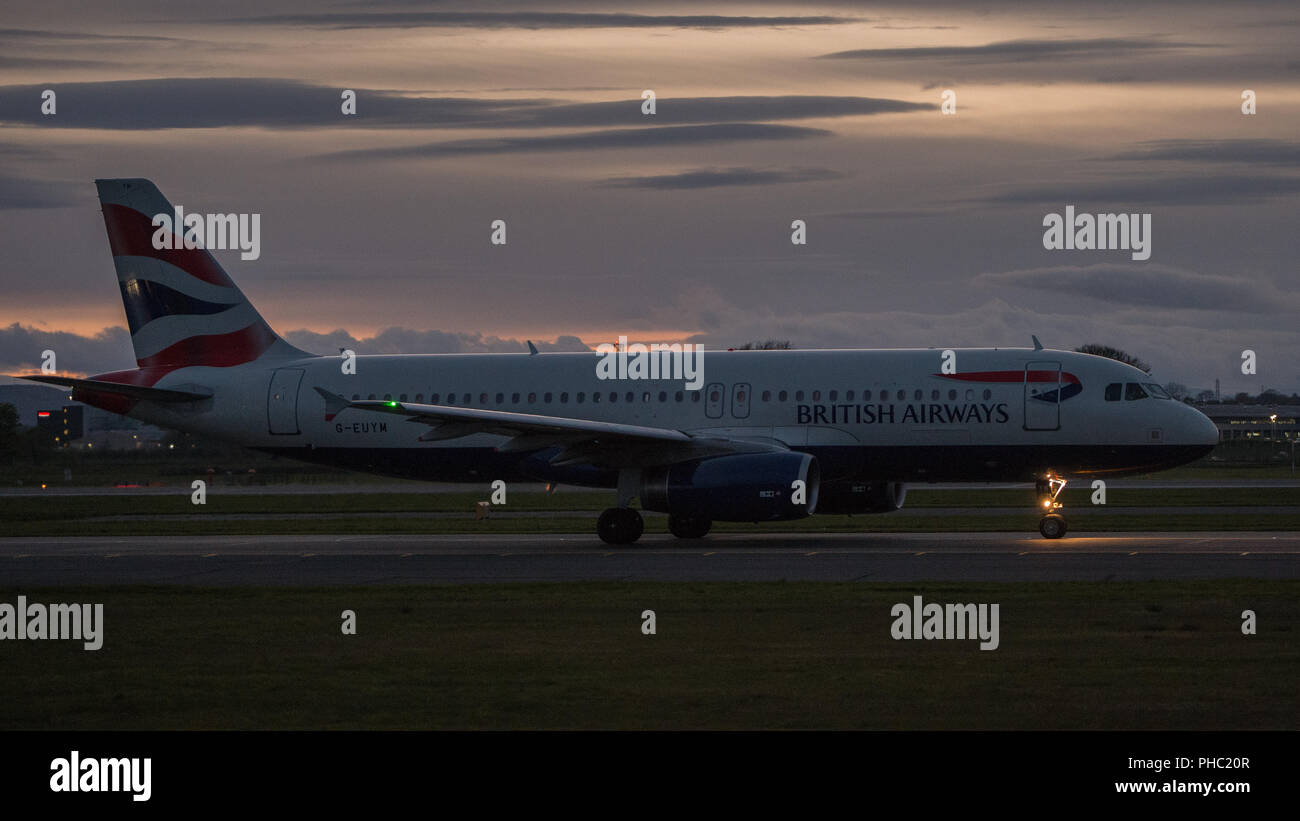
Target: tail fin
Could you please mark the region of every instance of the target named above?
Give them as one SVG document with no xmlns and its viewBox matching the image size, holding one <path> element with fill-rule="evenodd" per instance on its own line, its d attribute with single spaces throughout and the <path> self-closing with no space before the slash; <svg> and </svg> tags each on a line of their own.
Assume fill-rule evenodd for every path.
<svg viewBox="0 0 1300 821">
<path fill-rule="evenodd" d="M 173 206 L 148 179 L 110 179 L 96 182 L 138 366 L 142 368 L 172 368 L 194 365 L 229 367 L 265 357 L 299 358 L 311 355 L 285 342 L 269 326 L 208 251 L 202 248 L 172 248 L 172 237 L 152 222 L 156 214 L 174 215 Z M 155 232 L 166 241 L 162 250 L 154 247 Z"/>
</svg>

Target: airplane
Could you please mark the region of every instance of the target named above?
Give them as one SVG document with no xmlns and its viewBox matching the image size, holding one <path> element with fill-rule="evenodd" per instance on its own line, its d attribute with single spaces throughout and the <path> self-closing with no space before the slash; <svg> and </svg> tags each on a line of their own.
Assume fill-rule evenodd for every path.
<svg viewBox="0 0 1300 821">
<path fill-rule="evenodd" d="M 695 387 L 680 379 L 601 379 L 601 353 L 537 353 L 478 354 L 322 356 L 300 350 L 276 334 L 207 250 L 165 240 L 155 249 L 153 215 L 174 213 L 172 205 L 148 179 L 103 179 L 96 182 L 138 367 L 81 378 L 34 374 L 22 378 L 69 387 L 73 399 L 153 424 L 212 437 L 284 457 L 397 477 L 468 483 L 529 481 L 617 489 L 617 505 L 600 513 L 596 532 L 606 544 L 631 545 L 644 531 L 640 508 L 668 514 L 669 532 L 683 540 L 704 537 L 715 521 L 770 522 L 827 514 L 884 513 L 902 508 L 908 482 L 1034 482 L 1042 537 L 1061 538 L 1068 530 L 1058 497 L 1069 478 L 1113 477 L 1165 469 L 1201 458 L 1218 443 L 1218 429 L 1204 414 L 1168 396 L 1145 372 L 1111 359 L 1041 347 L 1026 348 L 710 351 L 701 356 L 703 380 Z"/>
</svg>

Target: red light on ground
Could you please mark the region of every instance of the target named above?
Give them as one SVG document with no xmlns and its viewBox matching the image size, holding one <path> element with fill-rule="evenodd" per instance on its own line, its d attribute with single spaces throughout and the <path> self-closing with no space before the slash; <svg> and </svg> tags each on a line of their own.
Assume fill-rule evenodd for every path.
<svg viewBox="0 0 1300 821">
<path fill-rule="evenodd" d="M 38 411 L 37 416 L 41 418 L 46 418 L 51 416 L 51 412 L 47 411 Z"/>
</svg>

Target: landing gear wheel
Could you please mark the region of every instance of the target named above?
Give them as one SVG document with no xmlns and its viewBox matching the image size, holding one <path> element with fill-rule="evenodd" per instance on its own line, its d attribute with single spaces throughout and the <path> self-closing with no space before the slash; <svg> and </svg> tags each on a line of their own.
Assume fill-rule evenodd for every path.
<svg viewBox="0 0 1300 821">
<path fill-rule="evenodd" d="M 668 528 L 675 537 L 683 539 L 692 539 L 704 537 L 711 528 L 712 522 L 709 518 L 701 516 L 675 515 L 670 515 L 668 519 Z"/>
<path fill-rule="evenodd" d="M 625 545 L 633 543 L 642 535 L 644 527 L 643 520 L 639 512 L 631 508 L 609 508 L 602 512 L 597 523 L 597 533 L 605 543 L 615 545 Z"/>
<path fill-rule="evenodd" d="M 1042 536 L 1048 539 L 1058 539 L 1065 535 L 1067 531 L 1067 524 L 1065 518 L 1057 514 L 1050 514 L 1045 516 L 1040 520 L 1039 529 Z"/>
</svg>

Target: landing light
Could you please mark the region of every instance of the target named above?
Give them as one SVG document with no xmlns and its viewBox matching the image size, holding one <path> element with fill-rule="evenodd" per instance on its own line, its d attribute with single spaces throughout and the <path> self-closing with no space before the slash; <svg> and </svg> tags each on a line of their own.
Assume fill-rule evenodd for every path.
<svg viewBox="0 0 1300 821">
<path fill-rule="evenodd" d="M 1052 503 L 1050 499 L 1045 499 L 1043 502 L 1043 507 L 1046 508 L 1050 508 Z"/>
</svg>

